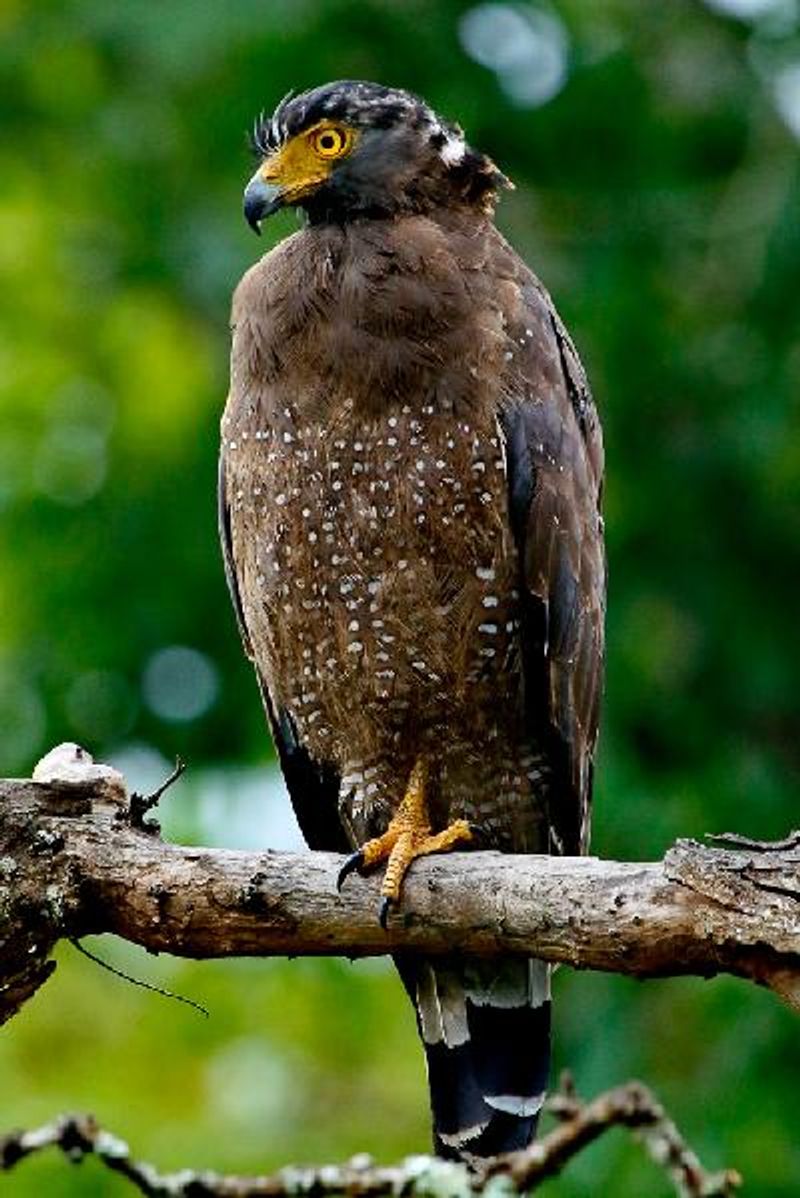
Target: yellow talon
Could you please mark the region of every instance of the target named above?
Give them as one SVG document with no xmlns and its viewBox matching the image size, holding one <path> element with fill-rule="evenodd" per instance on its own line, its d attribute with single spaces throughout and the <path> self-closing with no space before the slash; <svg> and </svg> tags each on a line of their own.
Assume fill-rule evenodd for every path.
<svg viewBox="0 0 800 1198">
<path fill-rule="evenodd" d="M 421 759 L 415 765 L 410 777 L 405 795 L 386 831 L 380 836 L 365 842 L 358 855 L 360 868 L 368 869 L 382 861 L 387 861 L 381 892 L 384 900 L 381 909 L 381 921 L 384 925 L 389 905 L 398 902 L 403 879 L 408 868 L 417 857 L 449 850 L 459 843 L 473 839 L 469 823 L 463 819 L 456 820 L 438 834 L 432 832 L 428 817 L 425 792 L 426 786 L 426 769 Z"/>
</svg>

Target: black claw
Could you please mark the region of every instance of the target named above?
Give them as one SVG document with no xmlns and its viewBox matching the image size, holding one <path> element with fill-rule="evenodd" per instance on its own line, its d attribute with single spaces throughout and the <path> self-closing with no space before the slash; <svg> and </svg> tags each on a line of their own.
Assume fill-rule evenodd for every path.
<svg viewBox="0 0 800 1198">
<path fill-rule="evenodd" d="M 357 850 L 348 857 L 339 872 L 337 879 L 337 891 L 341 891 L 342 885 L 350 873 L 360 869 L 363 865 L 364 857 L 362 850 Z"/>
<path fill-rule="evenodd" d="M 393 900 L 389 897 L 383 897 L 379 910 L 379 922 L 384 931 L 387 930 L 387 922 L 390 909 L 393 904 Z"/>
</svg>

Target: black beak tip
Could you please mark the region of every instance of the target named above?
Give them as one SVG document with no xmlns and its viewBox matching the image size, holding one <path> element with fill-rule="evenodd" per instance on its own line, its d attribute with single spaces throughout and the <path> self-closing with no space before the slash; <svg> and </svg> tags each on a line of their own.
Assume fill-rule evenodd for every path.
<svg viewBox="0 0 800 1198">
<path fill-rule="evenodd" d="M 243 204 L 243 213 L 247 223 L 256 235 L 260 235 L 261 231 L 261 223 L 265 215 L 265 204 L 261 195 L 245 194 Z"/>
<path fill-rule="evenodd" d="M 265 182 L 256 175 L 246 187 L 243 199 L 243 210 L 244 216 L 249 226 L 259 236 L 261 222 L 269 216 L 281 206 L 282 201 L 278 187 Z"/>
</svg>

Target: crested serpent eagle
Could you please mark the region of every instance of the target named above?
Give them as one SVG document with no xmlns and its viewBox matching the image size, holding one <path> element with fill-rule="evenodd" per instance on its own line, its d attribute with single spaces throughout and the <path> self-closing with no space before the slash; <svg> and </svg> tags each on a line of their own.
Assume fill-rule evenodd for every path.
<svg viewBox="0 0 800 1198">
<path fill-rule="evenodd" d="M 246 272 L 234 295 L 230 392 L 222 423 L 220 520 L 227 575 L 246 651 L 255 666 L 274 741 L 301 828 L 310 848 L 351 853 L 341 875 L 384 865 L 382 922 L 399 901 L 403 874 L 416 856 L 455 847 L 574 854 L 586 850 L 603 662 L 605 577 L 601 503 L 603 452 L 598 418 L 577 352 L 544 287 L 494 227 L 494 202 L 509 182 L 489 158 L 467 145 L 461 130 L 405 90 L 345 80 L 286 98 L 253 132 L 259 166 L 244 192 L 244 213 L 252 227 L 287 204 L 301 209 L 305 222 Z M 549 968 L 524 957 L 475 960 L 455 955 L 431 960 L 407 954 L 396 961 L 415 1008 L 427 1059 L 436 1150 L 447 1157 L 479 1157 L 524 1146 L 533 1136 L 547 1081 L 549 1054 Z"/>
</svg>

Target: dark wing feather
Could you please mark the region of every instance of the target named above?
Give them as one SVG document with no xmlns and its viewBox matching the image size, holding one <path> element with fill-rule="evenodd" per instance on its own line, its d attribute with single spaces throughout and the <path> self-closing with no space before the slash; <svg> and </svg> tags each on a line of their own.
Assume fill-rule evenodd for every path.
<svg viewBox="0 0 800 1198">
<path fill-rule="evenodd" d="M 276 707 L 266 682 L 255 662 L 238 586 L 232 543 L 223 454 L 220 460 L 218 487 L 218 524 L 227 582 L 245 652 L 255 666 L 258 683 L 272 736 L 297 820 L 304 838 L 311 849 L 348 853 L 351 847 L 339 820 L 338 807 L 340 780 L 338 772 L 330 765 L 313 759 L 299 739 L 295 725 L 287 711 Z"/>
<path fill-rule="evenodd" d="M 580 359 L 548 296 L 538 285 L 528 281 L 521 289 L 529 349 L 526 399 L 511 394 L 501 416 L 506 445 L 511 523 L 520 557 L 522 577 L 521 637 L 527 726 L 537 743 L 544 744 L 555 775 L 550 813 L 551 823 L 564 853 L 585 852 L 588 839 L 593 768 L 604 657 L 605 563 L 601 512 L 603 452 L 599 423 Z"/>
</svg>

